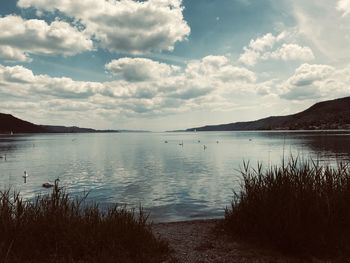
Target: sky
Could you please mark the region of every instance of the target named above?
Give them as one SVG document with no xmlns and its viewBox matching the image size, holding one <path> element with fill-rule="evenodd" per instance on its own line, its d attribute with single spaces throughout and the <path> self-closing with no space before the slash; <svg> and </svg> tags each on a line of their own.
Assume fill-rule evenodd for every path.
<svg viewBox="0 0 350 263">
<path fill-rule="evenodd" d="M 39 124 L 76 126 L 103 129 L 139 129 L 157 131 L 182 129 L 207 125 L 253 120 L 269 116 L 291 114 L 305 109 L 319 101 L 350 96 L 350 0 L 280 0 L 146 0 L 142 1 L 126 0 L 1 0 L 0 7 L 0 111 Z"/>
</svg>

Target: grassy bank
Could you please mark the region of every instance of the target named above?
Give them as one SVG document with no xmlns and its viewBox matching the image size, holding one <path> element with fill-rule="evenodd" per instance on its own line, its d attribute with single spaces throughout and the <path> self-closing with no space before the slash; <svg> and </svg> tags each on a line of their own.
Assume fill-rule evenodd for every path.
<svg viewBox="0 0 350 263">
<path fill-rule="evenodd" d="M 82 262 L 161 262 L 168 253 L 168 245 L 153 236 L 150 226 L 147 222 L 147 218 L 142 211 L 136 214 L 125 208 L 111 208 L 103 214 L 96 206 L 81 206 L 85 198 L 72 200 L 57 184 L 50 195 L 40 196 L 33 202 L 24 202 L 19 195 L 8 191 L 0 192 L 0 261 L 5 263 L 22 262 Z"/>
<path fill-rule="evenodd" d="M 251 168 L 246 162 L 241 172 L 243 180 L 240 192 L 236 192 L 231 207 L 226 209 L 224 224 L 227 232 L 234 236 L 261 242 L 271 245 L 289 253 L 320 256 L 350 256 L 350 163 L 340 164 L 336 167 L 325 166 L 313 161 L 302 161 L 292 158 L 287 164 L 271 167 L 264 170 L 260 164 L 256 169 Z"/>
</svg>

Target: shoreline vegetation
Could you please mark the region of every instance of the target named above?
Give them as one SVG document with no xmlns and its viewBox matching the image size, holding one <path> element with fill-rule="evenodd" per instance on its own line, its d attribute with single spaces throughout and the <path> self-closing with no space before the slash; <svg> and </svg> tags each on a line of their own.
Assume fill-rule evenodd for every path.
<svg viewBox="0 0 350 263">
<path fill-rule="evenodd" d="M 9 190 L 0 192 L 0 261 L 6 263 L 36 263 L 43 262 L 66 263 L 89 263 L 102 262 L 106 263 L 113 262 L 127 263 L 134 262 L 161 262 L 168 256 L 169 248 L 166 242 L 154 236 L 151 229 L 151 225 L 147 222 L 148 217 L 140 207 L 139 213 L 124 207 L 111 207 L 105 212 L 101 212 L 98 205 L 84 205 L 85 197 L 73 199 L 56 183 L 51 194 L 39 196 L 33 201 L 23 201 L 19 195 Z"/>
<path fill-rule="evenodd" d="M 19 194 L 9 190 L 0 192 L 0 257 L 5 263 L 20 262 L 69 262 L 73 263 L 94 262 L 164 262 L 168 263 L 187 262 L 348 262 L 350 257 L 350 162 L 329 166 L 313 160 L 303 160 L 291 157 L 289 161 L 283 163 L 279 166 L 271 166 L 264 169 L 260 163 L 256 168 L 245 162 L 240 171 L 242 179 L 241 188 L 235 193 L 230 207 L 226 208 L 223 219 L 151 224 L 147 216 L 140 207 L 138 213 L 125 207 L 113 207 L 104 212 L 100 210 L 97 204 L 89 205 L 84 204 L 85 197 L 72 199 L 56 182 L 51 194 L 40 196 L 31 201 L 23 201 Z"/>
<path fill-rule="evenodd" d="M 284 162 L 279 166 L 271 166 L 264 170 L 260 163 L 256 168 L 252 168 L 249 163 L 244 163 L 241 173 L 243 180 L 240 191 L 234 193 L 234 198 L 230 207 L 226 208 L 224 224 L 225 232 L 232 236 L 270 246 L 285 253 L 295 255 L 337 258 L 342 258 L 342 262 L 349 260 L 350 252 L 350 162 L 340 163 L 335 166 L 326 165 L 314 160 L 303 160 L 291 157 L 288 162 Z"/>
</svg>

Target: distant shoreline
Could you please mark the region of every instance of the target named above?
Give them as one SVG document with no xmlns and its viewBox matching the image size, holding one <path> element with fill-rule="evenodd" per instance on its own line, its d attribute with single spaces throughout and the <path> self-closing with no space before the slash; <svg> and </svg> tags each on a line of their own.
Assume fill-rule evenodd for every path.
<svg viewBox="0 0 350 263">
<path fill-rule="evenodd" d="M 149 131 L 97 131 L 95 132 L 30 132 L 12 133 L 14 134 L 6 133 L 1 133 L 0 131 L 0 136 L 7 136 L 24 135 L 37 135 L 41 134 L 46 135 L 50 135 L 69 134 L 102 134 L 121 133 L 153 133 Z"/>
<path fill-rule="evenodd" d="M 335 132 L 339 131 L 350 132 L 350 129 L 293 129 L 289 130 L 277 129 L 272 129 L 270 130 L 266 129 L 264 130 L 200 130 L 196 131 L 190 130 L 182 130 L 166 131 L 166 133 L 173 133 L 177 132 L 190 133 L 194 133 L 213 132 Z"/>
<path fill-rule="evenodd" d="M 149 131 L 107 131 L 85 132 L 24 132 L 9 134 L 11 133 L 4 133 L 0 132 L 0 136 L 4 136 L 27 135 L 33 134 L 37 135 L 42 134 L 48 135 L 71 134 L 98 134 L 121 133 L 148 133 L 152 134 L 161 133 L 204 133 L 227 132 L 250 132 L 254 133 L 259 132 L 284 133 L 299 133 L 297 132 L 304 133 L 327 133 L 342 132 L 346 133 L 350 132 L 350 129 L 334 129 L 316 130 L 318 129 L 312 130 L 305 130 L 302 129 L 298 130 L 222 130 L 200 131 L 188 131 L 184 130 L 170 131 L 163 131 L 159 132 Z"/>
</svg>

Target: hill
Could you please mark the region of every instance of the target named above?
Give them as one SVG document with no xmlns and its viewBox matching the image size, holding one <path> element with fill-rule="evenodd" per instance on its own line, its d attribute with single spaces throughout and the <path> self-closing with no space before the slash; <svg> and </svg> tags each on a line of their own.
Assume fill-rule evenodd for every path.
<svg viewBox="0 0 350 263">
<path fill-rule="evenodd" d="M 47 132 L 47 130 L 43 127 L 17 118 L 9 114 L 6 114 L 0 113 L 0 133 L 8 133 L 12 132 L 15 133 L 38 133 Z"/>
<path fill-rule="evenodd" d="M 82 133 L 105 132 L 119 132 L 114 130 L 98 130 L 87 128 L 81 128 L 74 126 L 73 127 L 59 126 L 37 125 L 17 118 L 10 114 L 6 114 L 0 113 L 0 133 L 12 133 L 10 132 L 17 133 Z"/>
<path fill-rule="evenodd" d="M 310 130 L 333 129 L 350 129 L 350 97 L 346 97 L 344 98 L 336 99 L 317 103 L 304 111 L 292 115 L 282 116 L 272 116 L 254 121 L 230 123 L 229 124 L 213 125 L 187 129 L 186 131 L 228 131 L 251 130 Z"/>
<path fill-rule="evenodd" d="M 74 126 L 70 127 L 62 126 L 55 126 L 43 125 L 39 125 L 49 132 L 56 133 L 87 133 L 97 132 L 99 131 L 94 129 L 88 128 L 81 128 Z"/>
</svg>

